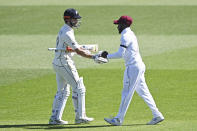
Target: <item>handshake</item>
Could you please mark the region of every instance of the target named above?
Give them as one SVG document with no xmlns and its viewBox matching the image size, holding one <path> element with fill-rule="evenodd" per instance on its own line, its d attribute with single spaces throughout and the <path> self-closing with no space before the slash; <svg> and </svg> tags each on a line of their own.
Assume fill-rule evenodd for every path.
<svg viewBox="0 0 197 131">
<path fill-rule="evenodd" d="M 106 63 L 108 63 L 108 59 L 107 58 L 108 52 L 106 51 L 100 51 L 92 57 L 94 59 L 95 63 L 101 64 Z"/>
</svg>

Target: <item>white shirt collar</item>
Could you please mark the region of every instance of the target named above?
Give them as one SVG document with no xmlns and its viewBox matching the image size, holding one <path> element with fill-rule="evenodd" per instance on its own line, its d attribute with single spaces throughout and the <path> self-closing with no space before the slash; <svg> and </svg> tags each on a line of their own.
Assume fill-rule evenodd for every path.
<svg viewBox="0 0 197 131">
<path fill-rule="evenodd" d="M 122 34 L 126 33 L 127 31 L 131 30 L 130 27 L 128 27 L 124 29 L 121 33 Z"/>
<path fill-rule="evenodd" d="M 73 30 L 69 25 L 65 24 L 64 26 L 70 30 Z"/>
</svg>

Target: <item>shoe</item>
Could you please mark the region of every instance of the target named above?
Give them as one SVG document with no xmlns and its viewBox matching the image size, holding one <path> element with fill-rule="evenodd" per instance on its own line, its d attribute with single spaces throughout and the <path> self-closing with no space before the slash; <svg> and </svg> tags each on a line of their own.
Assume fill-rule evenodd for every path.
<svg viewBox="0 0 197 131">
<path fill-rule="evenodd" d="M 156 117 L 152 119 L 149 123 L 146 124 L 148 125 L 154 125 L 158 123 L 163 121 L 164 119 L 164 117 L 158 116 L 160 117 Z"/>
<path fill-rule="evenodd" d="M 68 124 L 68 121 L 58 120 L 54 119 L 50 119 L 49 122 L 49 124 L 54 125 L 63 125 Z"/>
<path fill-rule="evenodd" d="M 86 118 L 80 119 L 75 119 L 75 124 L 88 123 L 94 120 L 94 118 L 84 117 Z"/>
<path fill-rule="evenodd" d="M 104 120 L 108 123 L 112 125 L 119 126 L 123 125 L 122 124 L 122 122 L 119 122 L 121 121 L 117 118 L 111 118 L 113 119 L 108 118 L 104 118 Z"/>
</svg>

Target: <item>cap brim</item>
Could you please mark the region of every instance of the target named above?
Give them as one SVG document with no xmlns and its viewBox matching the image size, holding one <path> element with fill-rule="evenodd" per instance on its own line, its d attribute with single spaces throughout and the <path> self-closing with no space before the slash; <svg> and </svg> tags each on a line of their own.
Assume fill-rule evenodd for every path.
<svg viewBox="0 0 197 131">
<path fill-rule="evenodd" d="M 78 15 L 79 16 L 72 17 L 75 19 L 81 19 L 82 17 Z"/>
<path fill-rule="evenodd" d="M 114 23 L 115 24 L 119 24 L 118 21 L 119 20 L 114 20 L 113 24 Z"/>
</svg>

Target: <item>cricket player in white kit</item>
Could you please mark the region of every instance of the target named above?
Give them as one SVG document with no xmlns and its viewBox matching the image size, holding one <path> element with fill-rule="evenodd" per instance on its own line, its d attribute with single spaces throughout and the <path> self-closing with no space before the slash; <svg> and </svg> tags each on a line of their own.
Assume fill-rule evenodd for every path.
<svg viewBox="0 0 197 131">
<path fill-rule="evenodd" d="M 83 82 L 83 78 L 79 76 L 77 70 L 73 61 L 71 57 L 71 52 L 63 50 L 56 50 L 55 52 L 55 56 L 53 62 L 53 67 L 56 73 L 57 88 L 58 88 L 55 98 L 53 103 L 52 114 L 49 121 L 49 124 L 68 124 L 68 122 L 62 120 L 62 115 L 68 98 L 70 94 L 70 85 L 72 88 L 72 98 L 75 110 L 75 122 L 76 124 L 85 123 L 95 120 L 93 118 L 89 118 L 86 116 L 85 103 L 85 94 L 86 90 L 84 85 Z M 94 59 L 95 59 L 95 55 L 86 52 L 80 48 L 79 49 L 79 45 L 75 39 L 73 27 L 78 27 L 79 23 L 78 22 L 81 17 L 75 9 L 71 8 L 64 11 L 64 19 L 65 23 L 64 25 L 60 30 L 57 37 L 56 44 L 56 48 L 61 48 L 67 49 L 67 47 L 71 48 L 73 52 L 74 50 L 77 54 L 87 58 Z"/>
<path fill-rule="evenodd" d="M 131 25 L 133 21 L 131 17 L 127 16 L 121 16 L 119 19 L 114 21 L 114 24 L 118 24 L 118 30 L 121 35 L 121 43 L 118 51 L 112 54 L 108 54 L 108 52 L 103 52 L 102 57 L 107 57 L 108 59 L 123 58 L 124 58 L 126 68 L 124 74 L 123 86 L 121 102 L 120 106 L 119 111 L 116 117 L 112 118 L 105 118 L 104 120 L 110 124 L 119 126 L 122 125 L 126 113 L 135 91 L 139 94 L 138 95 L 142 97 L 145 102 L 149 107 L 151 110 L 153 115 L 153 119 L 148 123 L 146 124 L 151 125 L 153 125 L 158 123 L 164 120 L 163 116 L 156 106 L 156 105 L 152 96 L 149 91 L 149 90 L 145 81 L 144 72 L 145 74 L 145 66 L 140 55 L 139 50 L 137 39 L 134 33 L 130 28 L 130 24 Z"/>
</svg>

